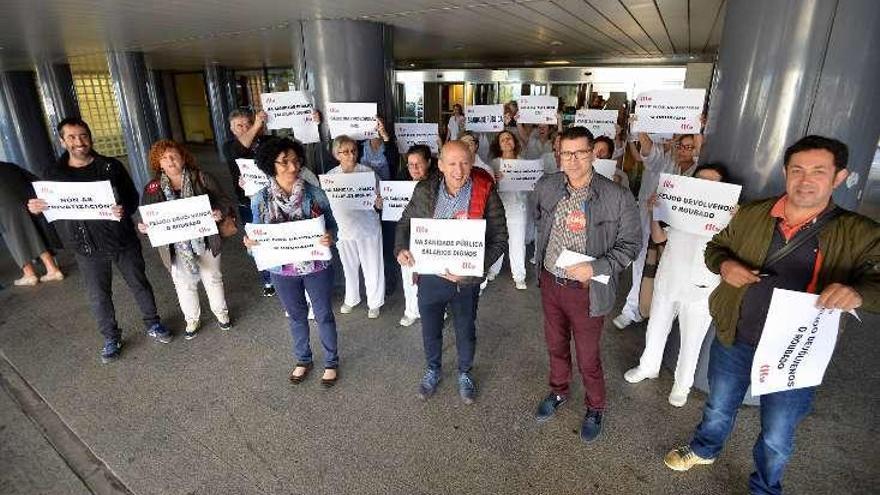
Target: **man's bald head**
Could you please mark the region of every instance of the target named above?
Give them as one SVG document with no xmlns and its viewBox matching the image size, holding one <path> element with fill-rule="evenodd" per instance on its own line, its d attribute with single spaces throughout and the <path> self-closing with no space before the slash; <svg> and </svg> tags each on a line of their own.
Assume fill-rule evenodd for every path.
<svg viewBox="0 0 880 495">
<path fill-rule="evenodd" d="M 442 162 L 445 156 L 450 156 L 459 152 L 464 152 L 469 158 L 472 165 L 474 160 L 469 146 L 465 142 L 457 140 L 452 140 L 444 144 L 440 151 L 439 158 Z"/>
<path fill-rule="evenodd" d="M 470 176 L 474 160 L 474 157 L 466 143 L 455 140 L 448 142 L 441 147 L 438 167 L 443 175 L 447 190 L 452 194 L 456 194 L 466 183 Z"/>
</svg>

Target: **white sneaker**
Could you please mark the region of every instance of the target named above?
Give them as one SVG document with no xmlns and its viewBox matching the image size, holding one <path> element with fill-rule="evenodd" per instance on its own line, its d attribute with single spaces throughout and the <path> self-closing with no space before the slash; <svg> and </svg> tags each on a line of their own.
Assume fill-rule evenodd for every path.
<svg viewBox="0 0 880 495">
<path fill-rule="evenodd" d="M 527 290 L 527 286 L 525 281 L 515 281 L 515 288 L 518 290 Z"/>
<path fill-rule="evenodd" d="M 418 319 L 419 318 L 415 318 L 405 315 L 404 315 L 399 322 L 400 326 L 408 327 L 414 324 Z"/>
<path fill-rule="evenodd" d="M 671 405 L 675 407 L 682 407 L 686 404 L 688 397 L 690 389 L 684 389 L 673 386 L 670 394 L 668 400 Z"/>
<path fill-rule="evenodd" d="M 14 280 L 13 284 L 16 286 L 36 286 L 39 282 L 39 277 L 35 276 L 24 276 L 18 279 Z"/>
<path fill-rule="evenodd" d="M 187 321 L 185 329 L 185 333 L 184 338 L 187 340 L 191 340 L 196 337 L 200 324 L 200 320 L 193 320 L 191 321 Z"/>
<path fill-rule="evenodd" d="M 343 303 L 339 310 L 341 314 L 349 314 L 353 311 L 353 306 L 348 305 Z"/>
<path fill-rule="evenodd" d="M 310 320 L 315 320 L 315 316 L 313 308 L 311 305 L 308 305 L 308 313 L 307 318 Z"/>
<path fill-rule="evenodd" d="M 380 313 L 380 308 L 369 308 L 368 310 L 367 317 L 370 319 L 376 319 L 379 317 Z"/>
<path fill-rule="evenodd" d="M 612 321 L 613 325 L 620 330 L 622 330 L 631 324 L 633 320 L 624 314 L 622 313 L 615 317 Z"/>
<path fill-rule="evenodd" d="M 646 379 L 653 379 L 657 378 L 657 374 L 652 376 L 644 372 L 641 368 L 637 366 L 627 371 L 624 375 L 624 379 L 628 382 L 633 384 L 638 383 Z"/>
</svg>

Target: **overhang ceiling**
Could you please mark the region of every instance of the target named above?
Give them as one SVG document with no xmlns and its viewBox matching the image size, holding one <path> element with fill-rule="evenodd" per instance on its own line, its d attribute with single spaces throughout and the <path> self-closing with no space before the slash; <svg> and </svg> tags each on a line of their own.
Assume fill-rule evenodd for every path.
<svg viewBox="0 0 880 495">
<path fill-rule="evenodd" d="M 0 5 L 0 68 L 26 68 L 35 60 L 64 60 L 70 57 L 100 53 L 108 49 L 143 50 L 154 67 L 162 69 L 201 69 L 205 63 L 216 62 L 235 68 L 291 65 L 290 24 L 303 20 L 326 19 L 357 19 L 394 25 L 394 57 L 399 67 L 440 67 L 488 65 L 539 65 L 552 61 L 579 63 L 605 61 L 648 63 L 711 56 L 719 45 L 725 0 L 296 0 L 1 0 Z"/>
</svg>

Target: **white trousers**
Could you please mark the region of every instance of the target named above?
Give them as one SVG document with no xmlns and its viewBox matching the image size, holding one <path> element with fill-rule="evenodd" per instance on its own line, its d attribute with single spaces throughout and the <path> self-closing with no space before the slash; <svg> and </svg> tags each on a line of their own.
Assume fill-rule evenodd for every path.
<svg viewBox="0 0 880 495">
<path fill-rule="evenodd" d="M 368 308 L 373 309 L 379 308 L 384 304 L 385 292 L 384 266 L 381 231 L 377 230 L 373 236 L 338 241 L 337 246 L 343 268 L 345 281 L 345 292 L 344 303 L 349 306 L 355 306 L 361 302 L 359 268 L 363 273 Z"/>
<path fill-rule="evenodd" d="M 642 246 L 637 257 L 632 264 L 632 285 L 621 313 L 633 321 L 641 321 L 642 319 L 639 308 L 639 301 L 642 277 L 648 246 L 648 241 L 650 237 L 650 227 L 651 217 L 650 212 L 639 203 L 642 234 Z"/>
<path fill-rule="evenodd" d="M 506 212 L 509 241 L 508 254 L 510 262 L 512 277 L 514 281 L 525 281 L 526 277 L 525 258 L 526 249 L 525 242 L 525 238 L 527 225 L 524 213 L 521 209 L 512 209 L 512 211 Z M 504 256 L 501 256 L 490 268 L 490 273 L 496 276 L 500 273 L 502 267 Z"/>
<path fill-rule="evenodd" d="M 674 376 L 676 388 L 689 390 L 693 383 L 696 369 L 704 340 L 712 320 L 709 310 L 708 297 L 711 292 L 707 291 L 705 296 L 688 301 L 677 300 L 657 293 L 653 297 L 649 322 L 647 326 L 645 348 L 640 359 L 639 367 L 646 375 L 653 376 L 658 374 L 661 366 L 664 350 L 674 318 L 679 317 L 680 347 Z"/>
<path fill-rule="evenodd" d="M 178 297 L 182 312 L 186 321 L 198 321 L 200 317 L 200 304 L 198 290 L 198 286 L 200 279 L 206 292 L 211 309 L 219 321 L 228 321 L 228 311 L 224 291 L 223 279 L 221 269 L 220 255 L 215 256 L 207 249 L 198 259 L 199 273 L 193 274 L 183 267 L 178 256 L 171 267 L 171 275 Z"/>
<path fill-rule="evenodd" d="M 411 318 L 420 318 L 417 299 L 418 285 L 413 282 L 413 267 L 401 266 L 402 284 L 405 300 L 405 308 L 404 315 Z"/>
</svg>

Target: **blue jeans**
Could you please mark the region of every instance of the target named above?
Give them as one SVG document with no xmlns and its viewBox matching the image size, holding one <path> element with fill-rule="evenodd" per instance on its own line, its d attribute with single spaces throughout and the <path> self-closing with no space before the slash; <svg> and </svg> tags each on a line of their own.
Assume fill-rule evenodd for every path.
<svg viewBox="0 0 880 495">
<path fill-rule="evenodd" d="M 306 291 L 310 299 L 318 327 L 326 368 L 334 368 L 338 367 L 337 329 L 331 305 L 333 289 L 333 268 L 329 268 L 303 276 L 286 276 L 272 273 L 271 278 L 281 302 L 288 314 L 289 325 L 293 343 L 293 355 L 298 363 L 311 363 L 313 359 L 309 339 L 308 307 L 305 297 Z"/>
<path fill-rule="evenodd" d="M 251 209 L 249 205 L 239 204 L 238 206 L 239 214 L 242 224 L 249 223 L 253 223 L 253 214 Z M 269 271 L 265 270 L 259 271 L 260 279 L 264 286 L 272 285 L 272 283 Z"/>
<path fill-rule="evenodd" d="M 703 412 L 703 418 L 696 431 L 690 446 L 696 454 L 703 458 L 714 459 L 719 455 L 732 429 L 740 405 L 750 384 L 750 376 L 755 347 L 739 342 L 730 347 L 723 346 L 716 338 L 711 347 L 708 375 L 710 393 Z M 781 482 L 784 470 L 794 449 L 795 429 L 811 410 L 815 387 L 811 387 L 767 394 L 760 397 L 761 431 L 753 449 L 755 468 L 749 479 L 749 488 L 751 494 L 782 494 Z"/>
<path fill-rule="evenodd" d="M 459 285 L 434 275 L 420 275 L 418 281 L 418 305 L 421 319 L 424 348 L 428 368 L 439 371 L 441 369 L 444 317 L 447 306 L 451 309 L 455 327 L 459 372 L 469 372 L 472 367 L 475 352 L 476 336 L 475 320 L 479 295 L 479 284 Z"/>
</svg>

